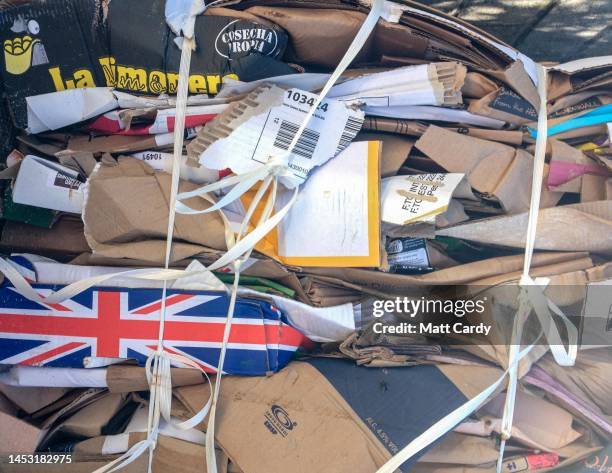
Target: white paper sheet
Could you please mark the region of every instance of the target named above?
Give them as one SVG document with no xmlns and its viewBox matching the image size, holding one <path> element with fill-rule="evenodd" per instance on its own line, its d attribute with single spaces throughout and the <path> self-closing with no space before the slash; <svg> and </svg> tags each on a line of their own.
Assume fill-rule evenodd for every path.
<svg viewBox="0 0 612 473">
<path fill-rule="evenodd" d="M 268 162 L 271 158 L 284 156 L 307 113 L 316 99 L 316 95 L 297 89 L 284 90 L 277 88 L 273 97 L 280 105 L 272 106 L 267 113 L 256 115 L 241 124 L 227 137 L 214 142 L 200 155 L 200 164 L 215 169 L 230 169 L 238 175 L 255 170 Z M 363 112 L 349 108 L 344 103 L 334 100 L 325 100 L 318 107 L 287 160 L 292 176 L 281 176 L 281 181 L 285 186 L 292 188 L 304 182 L 312 169 L 325 163 L 348 145 L 360 130 L 364 116 Z"/>
</svg>

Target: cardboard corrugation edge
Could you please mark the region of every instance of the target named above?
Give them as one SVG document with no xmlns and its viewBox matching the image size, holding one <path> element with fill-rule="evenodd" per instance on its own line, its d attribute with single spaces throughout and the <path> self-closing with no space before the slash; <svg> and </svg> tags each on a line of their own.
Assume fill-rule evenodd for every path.
<svg viewBox="0 0 612 473">
<path fill-rule="evenodd" d="M 429 66 L 433 69 L 434 75 L 433 79 L 437 80 L 442 85 L 443 91 L 443 96 L 441 102 L 445 105 L 457 105 L 463 103 L 462 93 L 461 91 L 467 75 L 467 67 L 456 62 L 442 62 L 440 63 L 431 63 Z"/>
<path fill-rule="evenodd" d="M 199 160 L 202 153 L 215 141 L 229 137 L 232 132 L 239 126 L 252 117 L 264 113 L 270 109 L 270 107 L 276 105 L 282 101 L 282 95 L 278 92 L 283 90 L 273 84 L 263 83 L 241 100 L 233 102 L 229 105 L 227 109 L 217 116 L 198 132 L 197 136 L 187 145 L 188 163 L 193 166 L 199 166 Z"/>
</svg>

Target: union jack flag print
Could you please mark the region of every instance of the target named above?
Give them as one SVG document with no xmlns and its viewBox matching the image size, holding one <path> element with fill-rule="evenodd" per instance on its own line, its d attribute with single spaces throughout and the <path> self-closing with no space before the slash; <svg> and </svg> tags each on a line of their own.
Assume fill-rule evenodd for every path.
<svg viewBox="0 0 612 473">
<path fill-rule="evenodd" d="M 25 298 L 8 283 L 0 287 L 0 363 L 39 366 L 83 367 L 84 357 L 99 357 L 136 359 L 141 365 L 157 346 L 162 291 L 158 289 L 106 288 L 91 288 L 59 304 L 41 304 Z M 236 304 L 223 371 L 228 374 L 247 375 L 261 375 L 278 370 L 288 363 L 299 346 L 309 342 L 302 334 L 284 322 L 281 312 L 269 302 L 253 298 L 239 297 Z M 215 372 L 218 363 L 229 301 L 229 295 L 219 292 L 169 290 L 167 294 L 164 345 L 168 352 L 180 354 L 192 359 L 208 372 Z M 34 284 L 33 286 L 43 297 L 62 287 Z"/>
</svg>

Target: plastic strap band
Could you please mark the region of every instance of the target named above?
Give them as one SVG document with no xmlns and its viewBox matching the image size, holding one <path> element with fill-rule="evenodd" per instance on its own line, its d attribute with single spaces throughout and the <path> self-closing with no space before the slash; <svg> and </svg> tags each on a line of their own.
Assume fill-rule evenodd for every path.
<svg viewBox="0 0 612 473">
<path fill-rule="evenodd" d="M 160 413 L 170 423 L 171 397 L 171 387 L 170 360 L 164 352 L 164 336 L 166 312 L 167 290 L 167 280 L 163 284 L 160 313 L 157 350 L 147 358 L 146 366 L 148 379 L 150 387 L 149 412 L 147 428 L 147 440 L 149 444 L 149 472 L 151 472 L 153 459 L 153 453 L 159 430 Z M 175 117 L 173 157 L 171 187 L 164 269 L 169 269 L 169 264 L 171 259 L 175 217 L 176 216 L 175 205 L 180 177 L 180 168 L 182 155 L 189 80 L 189 73 L 192 51 L 195 44 L 193 38 L 185 37 L 181 46 L 181 53 Z M 152 364 L 153 377 L 149 376 Z"/>
<path fill-rule="evenodd" d="M 523 273 L 520 283 L 522 292 L 513 328 L 512 341 L 510 346 L 508 367 L 499 379 L 479 394 L 436 423 L 411 442 L 379 469 L 376 473 L 394 473 L 403 463 L 450 431 L 464 419 L 480 407 L 502 384 L 507 375 L 510 379 L 502 423 L 504 427 L 498 465 L 498 472 L 502 462 L 504 446 L 511 430 L 519 363 L 531 350 L 540 338 L 545 335 L 556 361 L 561 365 L 573 364 L 577 350 L 577 331 L 573 325 L 556 305 L 547 299 L 543 292 L 545 285 L 542 279 L 532 280 L 529 274 L 535 243 L 545 156 L 546 142 L 547 111 L 546 72 L 543 66 L 538 65 L 538 89 L 540 97 L 540 105 L 538 121 L 538 137 L 535 154 L 531 201 Z M 535 343 L 520 351 L 520 339 L 524 322 L 534 308 L 542 327 Z M 563 347 L 558 330 L 552 321 L 551 310 L 560 316 L 566 327 L 570 345 L 566 353 Z"/>
<path fill-rule="evenodd" d="M 496 381 L 480 393 L 437 422 L 407 445 L 382 466 L 376 473 L 395 473 L 400 466 L 406 461 L 456 427 L 462 421 L 481 406 L 503 383 L 509 371 L 513 366 L 511 365 Z M 515 362 L 516 364 L 528 354 L 535 345 L 532 344 L 518 353 Z"/>
<path fill-rule="evenodd" d="M 238 288 L 240 273 L 241 260 L 237 260 L 233 263 L 234 269 L 234 280 L 231 293 L 230 306 L 226 322 L 215 383 L 212 395 L 212 403 L 206 431 L 206 452 L 207 472 L 217 472 L 216 457 L 214 449 L 215 441 L 215 430 L 216 410 L 218 403 L 224 364 L 231 327 Z M 273 210 L 277 189 L 277 178 L 272 176 L 268 176 L 256 194 L 246 214 L 238 235 L 238 242 L 240 241 L 252 216 L 253 213 L 269 187 L 271 181 L 274 179 L 274 185 L 257 226 L 261 228 L 263 222 L 268 220 Z M 248 258 L 253 249 L 252 247 L 247 253 L 245 258 Z M 292 201 L 297 197 L 297 187 Z M 290 208 L 293 202 L 286 207 Z"/>
</svg>

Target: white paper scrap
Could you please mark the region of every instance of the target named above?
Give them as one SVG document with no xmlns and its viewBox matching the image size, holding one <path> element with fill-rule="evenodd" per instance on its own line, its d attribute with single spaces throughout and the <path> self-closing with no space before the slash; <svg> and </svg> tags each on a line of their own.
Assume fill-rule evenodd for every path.
<svg viewBox="0 0 612 473">
<path fill-rule="evenodd" d="M 434 222 L 437 215 L 447 210 L 455 190 L 464 177 L 464 174 L 457 173 L 441 174 L 428 174 L 390 177 L 382 180 L 382 195 L 381 199 L 382 213 L 382 221 L 398 225 L 404 225 L 416 222 Z"/>
<path fill-rule="evenodd" d="M 28 133 L 35 134 L 50 130 L 56 130 L 66 126 L 81 122 L 115 109 L 119 106 L 111 88 L 80 88 L 26 97 L 28 121 Z"/>
</svg>

